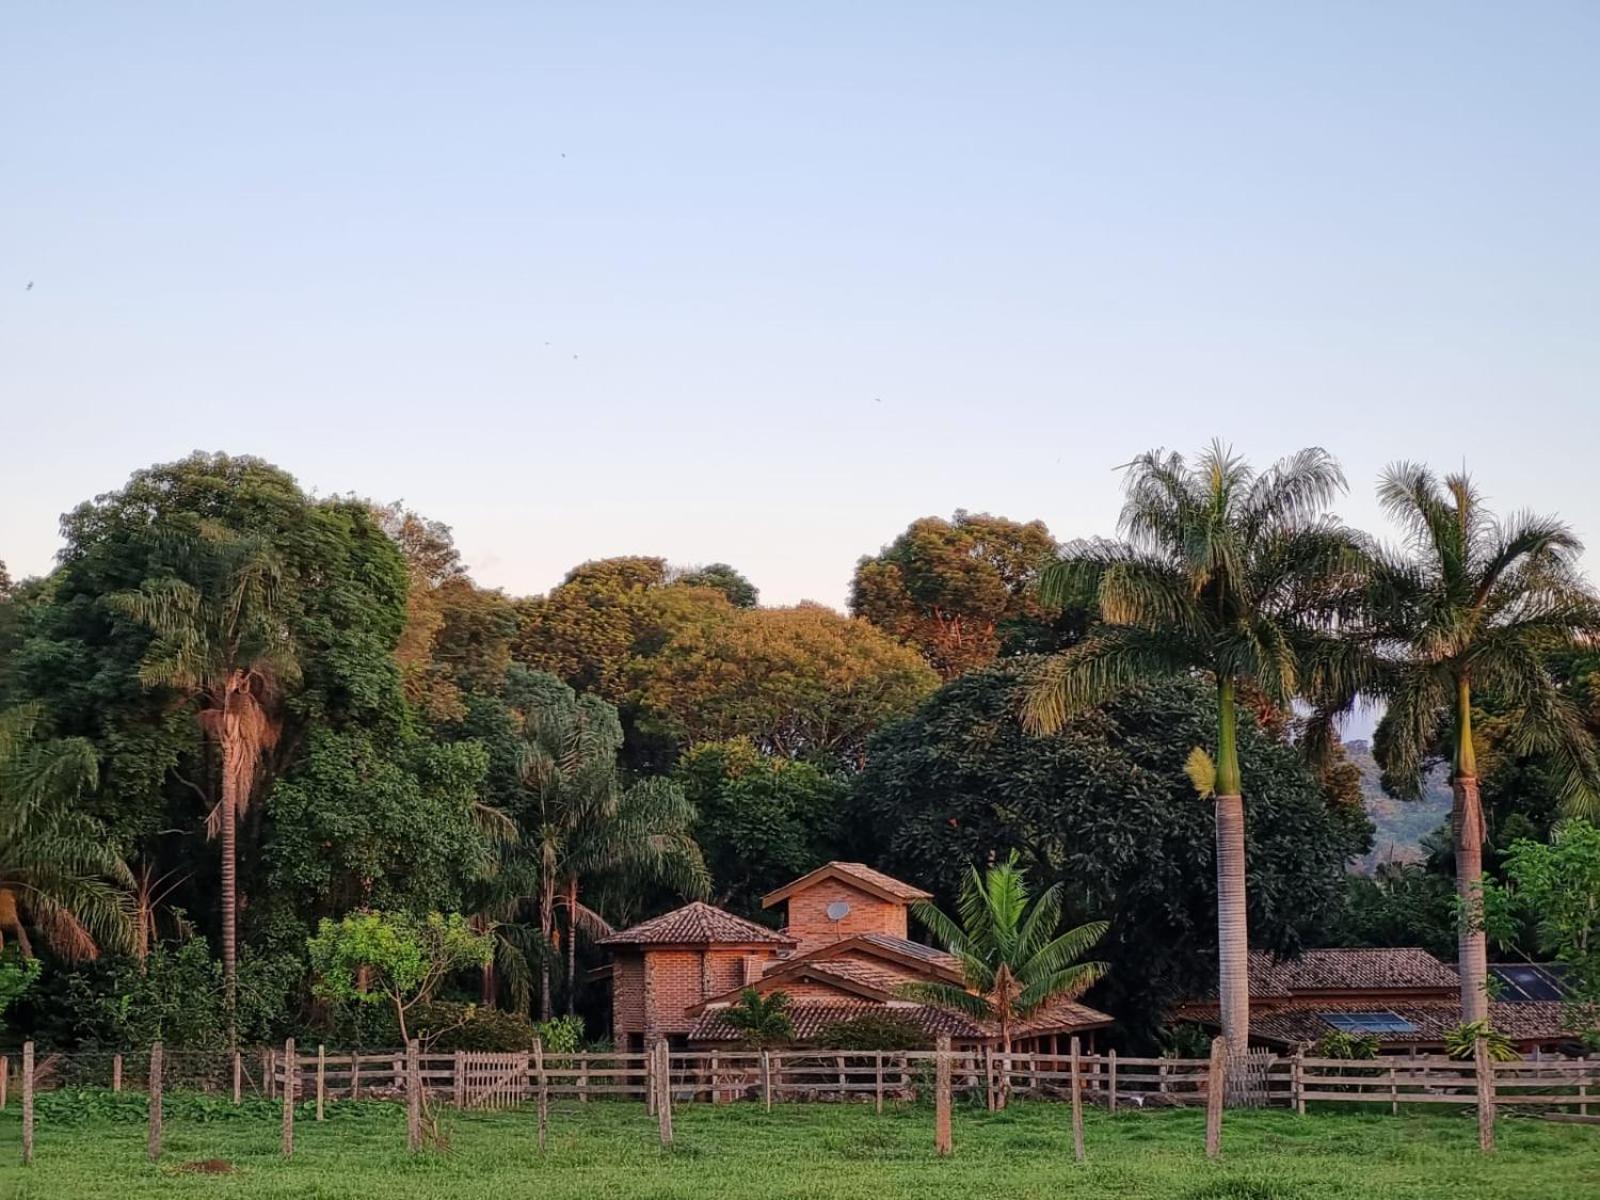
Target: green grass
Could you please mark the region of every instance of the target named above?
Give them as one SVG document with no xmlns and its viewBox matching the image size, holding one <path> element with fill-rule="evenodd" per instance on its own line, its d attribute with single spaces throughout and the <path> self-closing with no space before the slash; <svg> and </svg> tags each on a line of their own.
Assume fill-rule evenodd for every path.
<svg viewBox="0 0 1600 1200">
<path fill-rule="evenodd" d="M 554 1105 L 548 1153 L 538 1153 L 534 1113 L 443 1114 L 448 1152 L 406 1156 L 402 1112 L 390 1104 L 332 1105 L 325 1124 L 299 1119 L 293 1160 L 280 1157 L 278 1109 L 262 1101 L 239 1110 L 199 1098 L 169 1097 L 165 1156 L 159 1166 L 146 1163 L 138 1098 L 46 1096 L 32 1168 L 19 1167 L 20 1123 L 15 1103 L 0 1117 L 0 1197 L 135 1200 L 147 1197 L 360 1197 L 364 1200 L 646 1197 L 683 1199 L 861 1197 L 870 1200 L 1101 1197 L 1255 1200 L 1415 1197 L 1595 1200 L 1600 1194 L 1600 1128 L 1512 1118 L 1499 1122 L 1499 1154 L 1480 1157 L 1471 1115 L 1428 1113 L 1230 1113 L 1226 1121 L 1223 1160 L 1211 1164 L 1203 1156 L 1203 1113 L 1186 1111 L 1086 1113 L 1087 1165 L 1072 1162 L 1068 1109 L 1060 1104 L 1019 1103 L 1003 1114 L 957 1107 L 954 1158 L 934 1159 L 930 1107 L 896 1107 L 878 1117 L 869 1106 L 781 1105 L 768 1115 L 754 1105 L 679 1107 L 674 1151 L 660 1149 L 653 1119 L 637 1104 Z M 236 1167 L 228 1176 L 183 1173 L 182 1164 L 215 1157 Z"/>
</svg>

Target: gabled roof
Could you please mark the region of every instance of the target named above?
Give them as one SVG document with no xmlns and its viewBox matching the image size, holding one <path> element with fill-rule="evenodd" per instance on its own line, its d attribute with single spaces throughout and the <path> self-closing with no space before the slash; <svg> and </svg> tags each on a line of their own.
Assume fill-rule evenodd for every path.
<svg viewBox="0 0 1600 1200">
<path fill-rule="evenodd" d="M 1449 992 L 1460 987 L 1456 972 L 1420 947 L 1395 948 L 1349 948 L 1308 950 L 1296 959 L 1277 959 L 1264 952 L 1252 952 L 1248 960 L 1251 998 L 1286 997 L 1307 992 L 1385 990 L 1393 989 Z"/>
<path fill-rule="evenodd" d="M 785 985 L 803 981 L 818 983 L 838 989 L 842 993 L 841 1000 L 847 997 L 857 997 L 882 1003 L 898 999 L 902 987 L 909 981 L 863 964 L 847 962 L 816 962 L 805 958 L 784 963 L 755 980 L 709 998 L 690 1008 L 691 1013 L 725 1007 L 739 998 L 746 988 L 752 988 L 762 995 L 784 990 Z"/>
<path fill-rule="evenodd" d="M 903 938 L 883 933 L 866 933 L 852 935 L 830 944 L 807 952 L 795 961 L 822 961 L 833 960 L 852 953 L 860 953 L 895 963 L 917 972 L 959 982 L 961 970 L 960 961 L 948 952 Z"/>
<path fill-rule="evenodd" d="M 794 941 L 771 929 L 743 919 L 702 902 L 693 902 L 680 908 L 599 939 L 598 944 L 615 946 L 638 945 L 793 945 Z"/>
<path fill-rule="evenodd" d="M 828 879 L 834 879 L 891 902 L 908 904 L 932 898 L 932 894 L 859 863 L 834 861 L 822 866 L 763 897 L 763 907 L 770 907 L 797 893 Z"/>
</svg>

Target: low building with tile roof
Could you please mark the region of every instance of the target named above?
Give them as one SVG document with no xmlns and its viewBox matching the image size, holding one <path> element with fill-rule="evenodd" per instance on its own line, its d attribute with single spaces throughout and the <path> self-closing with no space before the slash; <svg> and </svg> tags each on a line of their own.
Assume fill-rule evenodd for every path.
<svg viewBox="0 0 1600 1200">
<path fill-rule="evenodd" d="M 1252 952 L 1249 961 L 1251 1043 L 1285 1049 L 1311 1044 L 1332 1031 L 1375 1037 L 1384 1053 L 1418 1053 L 1442 1050 L 1446 1034 L 1461 1023 L 1458 976 L 1455 969 L 1419 947 L 1347 948 L 1310 950 L 1295 958 L 1280 959 L 1263 952 Z M 1558 1002 L 1497 999 L 1490 1004 L 1490 1022 L 1524 1052 L 1558 1049 L 1571 1040 Z M 1212 997 L 1179 1005 L 1175 1017 L 1215 1027 L 1220 1023 L 1217 1002 Z"/>
<path fill-rule="evenodd" d="M 907 997 L 907 988 L 923 982 L 961 983 L 960 963 L 951 953 L 909 939 L 908 909 L 931 894 L 857 862 L 830 862 L 763 898 L 764 907 L 784 906 L 786 921 L 779 931 L 702 903 L 688 905 L 600 939 L 614 954 L 611 968 L 613 1037 L 619 1046 L 635 1050 L 661 1037 L 678 1044 L 715 1045 L 737 1040 L 739 1035 L 724 1018 L 747 986 L 764 995 L 783 990 L 790 998 L 796 1041 L 813 1041 L 834 1025 L 868 1012 L 889 1011 L 915 1024 L 931 1040 L 944 1033 L 963 1046 L 998 1042 L 998 1031 L 961 1015 Z M 1019 1051 L 1064 1049 L 1071 1036 L 1081 1036 L 1086 1044 L 1113 1019 L 1076 1001 L 1056 1000 L 1018 1024 L 1012 1043 Z"/>
</svg>

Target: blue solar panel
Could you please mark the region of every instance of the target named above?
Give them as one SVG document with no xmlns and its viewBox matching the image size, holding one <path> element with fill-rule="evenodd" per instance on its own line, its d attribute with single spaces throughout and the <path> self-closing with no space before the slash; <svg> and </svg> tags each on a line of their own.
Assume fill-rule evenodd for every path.
<svg viewBox="0 0 1600 1200">
<path fill-rule="evenodd" d="M 1565 992 L 1562 981 L 1564 968 L 1557 964 L 1490 964 L 1490 974 L 1502 985 L 1498 998 L 1510 1002 L 1543 1001 L 1557 1001 L 1564 998 Z"/>
<path fill-rule="evenodd" d="M 1354 1034 L 1416 1033 L 1418 1027 L 1392 1012 L 1386 1011 L 1371 1012 L 1327 1012 L 1320 1014 L 1323 1020 L 1341 1031 Z"/>
</svg>

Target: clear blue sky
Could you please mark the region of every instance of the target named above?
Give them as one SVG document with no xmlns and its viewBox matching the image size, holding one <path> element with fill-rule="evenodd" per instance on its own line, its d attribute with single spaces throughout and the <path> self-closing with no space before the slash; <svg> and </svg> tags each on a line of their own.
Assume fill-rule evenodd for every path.
<svg viewBox="0 0 1600 1200">
<path fill-rule="evenodd" d="M 1600 71 L 1600 4 L 1582 3 L 1117 4 L 57 3 L 17 1 L 0 12 L 0 549 L 16 575 L 49 568 L 61 512 L 145 465 L 200 448 L 263 454 L 315 489 L 398 499 L 451 525 L 479 580 L 518 592 L 543 591 L 580 559 L 634 551 L 739 565 L 773 602 L 843 601 L 851 567 L 916 516 L 964 507 L 1047 521 L 1060 537 L 1109 531 L 1119 500 L 1113 466 L 1152 444 L 1190 449 L 1219 434 L 1258 460 L 1316 442 L 1342 457 L 1355 487 L 1344 514 L 1377 527 L 1370 482 L 1391 457 L 1470 466 L 1497 503 L 1559 512 L 1600 543 Z"/>
</svg>

